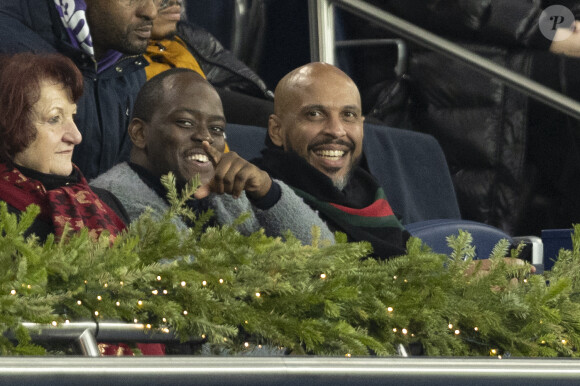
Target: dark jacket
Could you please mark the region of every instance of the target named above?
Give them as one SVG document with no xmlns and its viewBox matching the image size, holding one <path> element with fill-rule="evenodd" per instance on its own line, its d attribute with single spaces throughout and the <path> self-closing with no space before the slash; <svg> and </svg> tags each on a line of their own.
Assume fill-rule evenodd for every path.
<svg viewBox="0 0 580 386">
<path fill-rule="evenodd" d="M 71 46 L 52 0 L 1 0 L 0 5 L 0 53 L 11 53 L 27 51 L 40 52 L 60 52 L 73 60 L 84 76 L 84 92 L 77 104 L 77 112 L 75 122 L 83 137 L 82 143 L 75 148 L 73 160 L 89 180 L 120 162 L 128 159 L 131 142 L 127 134 L 127 129 L 136 94 L 146 80 L 143 68 L 148 62 L 141 56 L 132 56 L 122 57 L 117 63 L 97 74 L 95 61 L 87 55 Z"/>
<path fill-rule="evenodd" d="M 203 28 L 187 22 L 182 21 L 177 24 L 177 34 L 186 44 L 200 65 L 208 81 L 217 88 L 222 88 L 265 99 L 273 100 L 273 94 L 258 75 L 226 49 L 222 45 L 215 37 Z"/>
<path fill-rule="evenodd" d="M 423 48 L 411 47 L 406 84 L 410 95 L 410 103 L 407 108 L 407 127 L 434 135 L 442 146 L 450 168 L 463 218 L 487 223 L 501 228 L 511 234 L 538 234 L 541 229 L 567 227 L 580 220 L 580 208 L 577 203 L 580 190 L 577 123 L 514 90 L 478 73 L 465 65 Z M 465 0 L 445 1 L 429 0 L 385 1 L 371 0 L 375 4 L 423 28 L 454 41 L 482 56 L 541 83 L 576 98 L 579 94 L 576 80 L 580 71 L 578 60 L 564 58 L 547 52 L 551 42 L 540 33 L 538 21 L 542 10 L 549 2 L 512 0 Z M 390 118 L 379 109 L 369 114 L 380 119 Z M 578 2 L 570 2 L 569 8 L 577 14 Z M 381 106 L 380 99 L 375 106 Z"/>
</svg>

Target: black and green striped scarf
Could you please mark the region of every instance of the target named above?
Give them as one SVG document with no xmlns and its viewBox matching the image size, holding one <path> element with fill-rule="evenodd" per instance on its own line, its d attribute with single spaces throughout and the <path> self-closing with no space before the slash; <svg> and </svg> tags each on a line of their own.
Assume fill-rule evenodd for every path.
<svg viewBox="0 0 580 386">
<path fill-rule="evenodd" d="M 331 179 L 313 167 L 304 159 L 293 153 L 289 153 L 277 148 L 268 148 L 262 152 L 263 159 L 253 161 L 273 177 L 281 180 L 293 188 L 296 193 L 308 204 L 320 214 L 332 230 L 344 232 L 348 237 L 350 241 L 369 241 L 373 247 L 375 257 L 387 258 L 405 253 L 405 244 L 409 235 L 393 212 L 382 189 L 371 175 L 361 167 L 356 167 L 345 189 L 339 190 L 333 184 Z"/>
</svg>

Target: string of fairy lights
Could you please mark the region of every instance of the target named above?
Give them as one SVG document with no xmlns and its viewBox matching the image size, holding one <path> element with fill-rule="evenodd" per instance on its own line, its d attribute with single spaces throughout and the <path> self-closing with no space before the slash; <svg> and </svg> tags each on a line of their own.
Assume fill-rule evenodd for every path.
<svg viewBox="0 0 580 386">
<path fill-rule="evenodd" d="M 406 338 L 415 338 L 415 334 L 410 332 L 408 328 L 401 328 L 393 327 L 392 332 Z M 462 335 L 461 329 L 457 328 L 453 323 L 449 322 L 446 328 L 456 336 Z M 159 331 L 169 334 L 171 332 L 169 326 L 166 325 L 168 321 L 164 316 L 161 321 L 165 324 L 158 327 Z M 152 289 L 151 294 L 155 296 L 162 295 L 169 295 L 168 289 Z M 501 359 L 502 357 L 499 349 L 492 347 L 489 351 L 489 355 Z M 392 316 L 395 312 L 394 307 L 388 305 L 385 309 L 388 314 Z M 95 309 L 91 312 L 97 319 L 103 316 L 99 310 Z M 149 330 L 153 330 L 153 325 L 149 323 L 141 324 L 144 329 Z M 559 338 L 555 341 L 564 345 L 568 345 L 568 340 L 563 338 Z M 145 300 L 139 299 L 136 303 L 140 309 L 144 306 Z M 178 286 L 184 288 L 189 284 L 184 280 L 180 280 Z M 244 342 L 242 346 L 246 349 L 250 349 L 253 345 L 249 342 Z M 9 291 L 10 296 L 15 296 L 19 294 L 15 288 Z M 321 280 L 326 280 L 329 276 L 325 273 L 321 273 L 319 276 Z M 201 287 L 208 287 L 209 283 L 207 280 L 201 280 Z M 21 284 L 22 288 L 30 290 L 33 287 L 29 284 Z M 481 329 L 477 326 L 473 326 L 473 333 L 479 333 Z M 225 284 L 225 279 L 219 278 L 216 282 L 221 285 Z M 261 292 L 256 291 L 254 295 L 258 299 L 263 296 Z M 80 299 L 76 301 L 77 306 L 84 306 L 84 302 Z M 59 323 L 55 320 L 49 324 L 54 327 L 58 327 Z M 115 299 L 115 307 L 121 307 L 121 301 Z M 98 302 L 103 301 L 103 297 L 100 293 L 96 298 Z M 156 280 L 162 283 L 163 277 L 157 274 Z M 185 316 L 189 315 L 189 311 L 184 309 L 181 313 Z M 104 283 L 102 286 L 105 290 L 110 287 L 108 283 Z M 140 324 L 138 319 L 134 317 L 133 324 Z M 548 343 L 544 339 L 540 342 L 543 346 Z M 68 318 L 62 323 L 67 324 L 71 323 Z M 264 345 L 258 344 L 254 346 L 261 349 Z M 119 285 L 122 287 L 126 284 L 120 280 Z M 205 340 L 207 336 L 201 333 L 201 338 Z M 398 275 L 393 276 L 394 281 L 398 280 Z M 346 353 L 345 357 L 349 358 L 353 355 Z M 89 282 L 85 279 L 84 283 L 87 287 Z M 404 283 L 408 283 L 408 279 L 403 279 Z M 523 283 L 528 283 L 527 279 L 523 279 Z M 227 338 L 223 338 L 224 342 L 228 342 Z M 249 323 L 246 319 L 243 323 L 247 324 Z M 285 349 L 282 347 L 277 347 L 281 350 Z M 542 319 L 538 323 L 543 324 Z"/>
</svg>

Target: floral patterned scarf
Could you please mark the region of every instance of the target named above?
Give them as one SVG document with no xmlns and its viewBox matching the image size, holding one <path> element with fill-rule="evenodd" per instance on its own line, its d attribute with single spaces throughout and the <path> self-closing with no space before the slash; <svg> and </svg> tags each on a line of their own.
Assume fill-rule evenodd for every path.
<svg viewBox="0 0 580 386">
<path fill-rule="evenodd" d="M 55 236 L 59 239 L 62 237 L 66 224 L 69 224 L 69 230 L 78 231 L 86 227 L 93 238 L 97 238 L 104 231 L 108 231 L 112 238 L 118 233 L 126 228 L 124 223 L 113 210 L 102 201 L 90 188 L 82 173 L 74 166 L 79 177 L 78 182 L 69 184 L 55 189 L 47 190 L 43 184 L 36 180 L 27 177 L 17 169 L 0 162 L 0 200 L 4 201 L 18 210 L 23 211 L 31 204 L 37 204 L 41 209 L 40 217 L 44 220 L 53 224 Z"/>
</svg>

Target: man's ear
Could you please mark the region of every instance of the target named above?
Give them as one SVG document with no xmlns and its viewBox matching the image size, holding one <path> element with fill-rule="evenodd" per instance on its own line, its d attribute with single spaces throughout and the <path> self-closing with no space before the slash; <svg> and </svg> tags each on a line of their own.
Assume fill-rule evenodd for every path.
<svg viewBox="0 0 580 386">
<path fill-rule="evenodd" d="M 144 149 L 146 144 L 145 137 L 145 127 L 146 123 L 142 120 L 138 118 L 133 118 L 128 127 L 128 133 L 134 146 L 140 149 Z"/>
<path fill-rule="evenodd" d="M 283 130 L 281 125 L 280 118 L 274 114 L 269 116 L 268 127 L 268 134 L 271 140 L 276 146 L 283 147 Z"/>
</svg>

